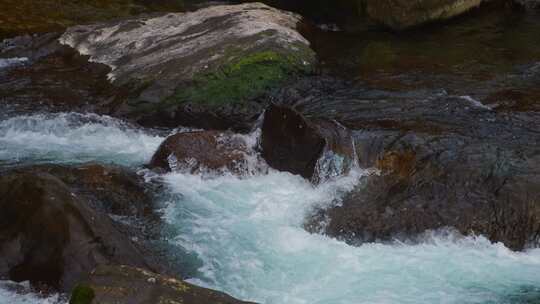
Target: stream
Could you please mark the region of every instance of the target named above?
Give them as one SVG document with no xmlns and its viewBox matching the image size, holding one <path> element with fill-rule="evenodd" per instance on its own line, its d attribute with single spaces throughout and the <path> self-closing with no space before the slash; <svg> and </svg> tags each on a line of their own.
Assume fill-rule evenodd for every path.
<svg viewBox="0 0 540 304">
<path fill-rule="evenodd" d="M 532 249 L 522 252 L 514 252 L 481 236 L 462 237 L 450 230 L 427 232 L 419 243 L 373 243 L 355 247 L 325 236 L 307 233 L 302 226 L 304 217 L 316 207 L 339 203 L 340 196 L 359 182 L 361 176 L 374 173 L 359 168 L 348 175 L 315 187 L 301 177 L 277 171 L 241 178 L 230 175 L 211 177 L 187 174 L 171 173 L 157 177 L 165 184 L 162 215 L 170 230 L 167 241 L 180 251 L 195 255 L 192 266 L 199 270 L 190 282 L 224 291 L 234 296 L 264 303 L 441 303 L 531 303 L 540 296 L 540 249 Z M 137 168 L 146 163 L 163 138 L 152 130 L 136 129 L 113 118 L 72 113 L 11 117 L 0 122 L 0 158 L 5 165 L 20 163 L 74 163 L 89 161 L 120 164 Z M 5 281 L 0 286 L 0 303 L 60 303 L 63 299 L 56 295 L 46 298 L 18 293 L 23 287 Z M 24 146 L 30 139 L 34 144 Z"/>
<path fill-rule="evenodd" d="M 27 64 L 27 57 L 0 58 L 0 121 L 0 169 L 32 164 L 77 164 L 92 162 L 125 166 L 147 177 L 148 181 L 160 183 L 160 216 L 164 223 L 167 248 L 177 253 L 189 270 L 188 282 L 228 293 L 234 297 L 263 304 L 370 304 L 374 303 L 433 304 L 531 304 L 540 302 L 540 248 L 530 248 L 520 252 L 514 251 L 481 235 L 463 236 L 449 228 L 426 232 L 415 240 L 366 243 L 357 246 L 320 234 L 311 234 L 304 229 L 305 219 L 318 210 L 339 205 L 345 193 L 362 184 L 366 176 L 379 173 L 371 168 L 357 167 L 347 174 L 315 186 L 300 176 L 271 169 L 241 177 L 228 174 L 211 176 L 183 173 L 148 174 L 144 166 L 167 136 L 187 129 L 153 129 L 140 127 L 106 115 L 67 112 L 32 112 L 24 102 L 40 97 L 34 87 L 23 95 L 19 93 L 29 78 L 16 81 L 3 77 L 3 70 Z M 462 104 L 469 102 L 474 111 L 491 111 L 529 113 L 540 110 L 540 13 L 492 13 L 488 12 L 430 29 L 412 31 L 406 36 L 366 29 L 354 34 L 322 30 L 310 39 L 322 62 L 321 73 L 350 80 L 358 89 L 348 91 L 352 96 L 330 100 L 305 98 L 313 102 L 307 109 L 340 119 L 349 127 L 360 133 L 367 118 L 355 115 L 354 109 L 368 117 L 369 111 L 359 100 L 383 100 L 379 109 L 388 110 L 398 99 L 430 102 L 432 97 L 442 100 L 434 109 L 446 107 L 445 98 L 458 96 Z M 0 303 L 23 304 L 67 304 L 66 294 L 35 294 L 28 284 L 0 280 Z M 34 83 L 56 82 L 59 73 L 47 74 L 47 65 Z M 455 129 L 463 128 L 463 133 L 471 133 L 477 121 L 469 119 L 470 125 L 456 123 Z M 401 116 L 401 109 L 391 115 L 416 118 L 412 110 Z M 249 134 L 251 143 L 258 141 L 259 132 Z M 503 99 L 511 92 L 513 100 Z M 253 164 L 265 168 L 264 163 Z"/>
</svg>

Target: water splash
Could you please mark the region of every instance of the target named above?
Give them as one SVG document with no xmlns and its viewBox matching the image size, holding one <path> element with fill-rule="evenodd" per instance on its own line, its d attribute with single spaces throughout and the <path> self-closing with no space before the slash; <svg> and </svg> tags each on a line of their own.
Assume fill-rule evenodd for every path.
<svg viewBox="0 0 540 304">
<path fill-rule="evenodd" d="M 58 294 L 48 295 L 47 296 L 36 293 L 32 291 L 28 283 L 17 283 L 9 281 L 0 281 L 0 303 L 19 304 L 67 304 L 67 301 L 64 296 Z"/>
<path fill-rule="evenodd" d="M 11 67 L 22 65 L 28 62 L 28 58 L 24 57 L 16 57 L 12 58 L 0 58 L 0 70 Z"/>
<path fill-rule="evenodd" d="M 112 117 L 93 114 L 65 113 L 58 114 L 41 114 L 15 117 L 0 121 L 0 162 L 9 163 L 33 162 L 78 163 L 90 161 L 97 161 L 110 162 L 125 165 L 139 165 L 147 162 L 165 137 L 148 130 L 139 129 Z"/>
<path fill-rule="evenodd" d="M 517 299 L 540 296 L 540 250 L 532 250 L 522 253 L 512 252 L 501 244 L 493 244 L 484 237 L 466 237 L 443 231 L 428 233 L 417 243 L 366 244 L 357 248 L 323 235 L 309 234 L 302 227 L 305 216 L 315 209 L 337 203 L 342 194 L 353 188 L 366 172 L 354 170 L 349 175 L 315 186 L 298 176 L 271 170 L 268 174 L 253 176 L 247 179 L 229 176 L 206 179 L 198 175 L 180 174 L 169 174 L 163 177 L 170 193 L 163 211 L 164 218 L 176 233 L 169 241 L 183 250 L 196 254 L 202 262 L 199 273 L 191 282 L 227 292 L 239 298 L 269 304 L 300 304 L 421 303 L 519 303 Z"/>
</svg>

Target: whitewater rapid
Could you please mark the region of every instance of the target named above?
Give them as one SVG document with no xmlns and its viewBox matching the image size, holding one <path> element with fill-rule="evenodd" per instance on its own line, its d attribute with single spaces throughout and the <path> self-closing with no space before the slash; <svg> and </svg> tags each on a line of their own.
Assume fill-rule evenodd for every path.
<svg viewBox="0 0 540 304">
<path fill-rule="evenodd" d="M 536 303 L 540 298 L 540 249 L 512 252 L 501 244 L 493 244 L 482 236 L 461 237 L 450 230 L 428 232 L 418 243 L 372 243 L 354 247 L 320 234 L 310 234 L 302 228 L 305 218 L 317 208 L 340 203 L 340 197 L 355 186 L 371 172 L 358 169 L 349 174 L 316 187 L 298 176 L 274 170 L 241 178 L 229 175 L 215 177 L 175 173 L 155 177 L 165 184 L 161 212 L 168 227 L 168 242 L 180 251 L 194 255 L 193 267 L 198 270 L 191 282 L 227 292 L 238 298 L 271 304 L 451 303 L 501 304 L 506 303 Z M 109 117 L 67 113 L 14 117 L 0 122 L 0 163 L 33 163 L 38 162 L 73 163 L 95 161 L 140 167 L 148 160 L 164 138 L 164 134 L 150 130 L 139 129 Z M 58 296 L 40 298 L 35 295 L 16 293 L 3 282 L 0 286 L 0 303 L 33 303 L 46 304 L 60 302 Z"/>
</svg>

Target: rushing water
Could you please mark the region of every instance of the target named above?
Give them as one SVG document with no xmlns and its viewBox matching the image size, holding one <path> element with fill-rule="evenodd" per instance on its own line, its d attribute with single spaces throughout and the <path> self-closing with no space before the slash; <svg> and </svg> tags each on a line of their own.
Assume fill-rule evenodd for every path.
<svg viewBox="0 0 540 304">
<path fill-rule="evenodd" d="M 302 227 L 304 218 L 316 207 L 339 203 L 340 196 L 357 184 L 360 178 L 370 172 L 358 169 L 350 174 L 315 187 L 300 177 L 274 170 L 241 178 L 228 175 L 213 177 L 175 173 L 159 177 L 165 184 L 163 217 L 173 231 L 168 241 L 182 251 L 191 252 L 197 256 L 198 273 L 192 282 L 224 291 L 240 298 L 266 303 L 319 303 L 323 304 L 396 303 L 537 303 L 540 298 L 540 249 L 534 249 L 520 253 L 511 251 L 500 244 L 493 244 L 483 237 L 462 237 L 449 231 L 427 233 L 420 242 L 408 244 L 404 243 L 370 244 L 354 247 L 322 235 L 307 233 Z M 92 160 L 140 167 L 164 139 L 150 130 L 140 130 L 108 117 L 72 113 L 14 117 L 0 122 L 0 161 L 5 163 L 18 162 L 79 162 Z M 10 283 L 0 283 L 0 303 L 36 303 L 45 304 L 61 302 L 58 296 L 43 298 L 36 295 L 22 293 Z"/>
<path fill-rule="evenodd" d="M 0 281 L 0 303 L 4 304 L 63 304 L 67 303 L 66 299 L 62 296 L 57 294 L 49 295 L 42 295 L 32 292 L 30 287 L 28 283 L 17 283 L 6 281 Z"/>
<path fill-rule="evenodd" d="M 112 162 L 123 165 L 138 165 L 148 161 L 164 138 L 148 131 L 136 129 L 132 126 L 114 118 L 92 114 L 62 113 L 58 114 L 39 114 L 28 116 L 17 116 L 0 121 L 0 163 L 48 162 L 63 163 L 78 163 L 92 161 Z"/>
</svg>

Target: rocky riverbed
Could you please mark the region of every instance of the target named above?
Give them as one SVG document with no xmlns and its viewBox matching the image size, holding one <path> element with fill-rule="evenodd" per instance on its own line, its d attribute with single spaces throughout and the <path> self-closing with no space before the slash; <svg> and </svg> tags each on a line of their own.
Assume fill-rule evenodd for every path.
<svg viewBox="0 0 540 304">
<path fill-rule="evenodd" d="M 260 3 L 185 1 L 87 1 L 44 1 L 39 8 L 25 2 L 0 3 L 0 63 L 0 303 L 324 303 L 537 303 L 540 299 L 540 12 L 535 1 L 424 0 L 420 1 L 267 1 Z"/>
</svg>

